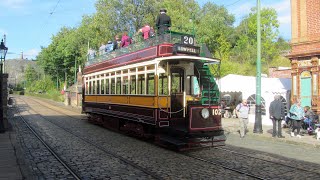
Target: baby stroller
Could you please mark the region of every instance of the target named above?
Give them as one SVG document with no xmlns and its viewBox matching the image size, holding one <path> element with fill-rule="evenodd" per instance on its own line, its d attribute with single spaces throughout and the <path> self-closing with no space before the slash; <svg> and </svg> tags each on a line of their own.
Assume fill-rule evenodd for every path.
<svg viewBox="0 0 320 180">
<path fill-rule="evenodd" d="M 314 125 L 318 123 L 318 119 L 314 119 L 310 118 L 309 120 L 309 118 L 305 118 L 303 122 L 303 126 L 305 130 L 306 130 L 309 135 L 313 135 L 315 133 L 315 129 L 318 128 Z"/>
</svg>

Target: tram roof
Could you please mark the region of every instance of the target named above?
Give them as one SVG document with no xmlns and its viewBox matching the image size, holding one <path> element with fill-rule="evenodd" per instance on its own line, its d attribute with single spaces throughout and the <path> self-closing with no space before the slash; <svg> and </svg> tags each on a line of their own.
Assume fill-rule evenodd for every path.
<svg viewBox="0 0 320 180">
<path fill-rule="evenodd" d="M 146 41 L 137 42 L 125 48 L 118 49 L 112 52 L 95 58 L 87 62 L 85 67 L 83 71 L 85 75 L 86 74 L 112 69 L 125 66 L 132 64 L 136 64 L 152 60 L 161 61 L 179 60 L 200 61 L 204 63 L 213 64 L 219 64 L 220 60 L 211 57 L 210 53 L 205 45 L 201 44 L 194 45 L 194 37 L 186 34 L 171 31 L 164 36 L 168 38 L 163 38 L 159 37 L 151 38 Z M 189 39 L 191 43 L 190 45 L 184 41 L 185 38 Z"/>
<path fill-rule="evenodd" d="M 172 60 L 180 60 L 178 59 L 185 60 L 198 60 L 205 61 L 206 64 L 219 64 L 220 62 L 220 60 L 215 58 L 202 57 L 194 56 L 177 55 L 176 55 L 175 56 L 171 56 L 156 58 L 155 60 L 161 61 Z"/>
</svg>

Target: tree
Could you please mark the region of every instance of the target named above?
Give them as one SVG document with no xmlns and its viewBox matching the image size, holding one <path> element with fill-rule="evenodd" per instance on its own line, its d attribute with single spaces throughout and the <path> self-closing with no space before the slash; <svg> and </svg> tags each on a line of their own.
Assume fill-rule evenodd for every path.
<svg viewBox="0 0 320 180">
<path fill-rule="evenodd" d="M 197 25 L 197 37 L 200 37 L 199 41 L 206 44 L 211 52 L 215 55 L 214 56 L 223 60 L 229 60 L 230 53 L 232 45 L 230 37 L 231 37 L 233 30 L 233 24 L 235 20 L 234 16 L 228 13 L 227 9 L 225 7 L 214 4 L 209 2 L 205 4 L 199 13 L 198 17 L 200 21 Z"/>
<path fill-rule="evenodd" d="M 27 83 L 27 84 L 31 84 L 37 80 L 38 78 L 38 74 L 35 69 L 35 68 L 29 65 L 27 65 L 25 72 L 25 79 Z"/>
<path fill-rule="evenodd" d="M 256 8 L 252 8 L 250 13 L 247 17 L 242 20 L 240 24 L 236 29 L 237 38 L 236 44 L 232 52 L 232 59 L 240 63 L 241 64 L 245 64 L 249 63 L 252 67 L 255 67 L 257 54 L 256 50 L 257 44 L 257 17 Z M 261 31 L 262 53 L 262 58 L 261 60 L 263 65 L 266 65 L 264 72 L 268 69 L 270 62 L 272 62 L 274 58 L 278 57 L 281 51 L 277 47 L 277 38 L 279 33 L 278 31 L 279 23 L 277 19 L 277 14 L 275 10 L 271 8 L 263 8 L 261 11 L 261 25 L 262 33 Z M 249 75 L 254 75 L 255 71 L 251 71 Z"/>
</svg>

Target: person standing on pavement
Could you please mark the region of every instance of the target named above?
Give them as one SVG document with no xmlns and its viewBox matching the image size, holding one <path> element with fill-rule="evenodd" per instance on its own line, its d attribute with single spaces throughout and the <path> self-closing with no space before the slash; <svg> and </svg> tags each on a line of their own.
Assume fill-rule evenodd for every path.
<svg viewBox="0 0 320 180">
<path fill-rule="evenodd" d="M 284 138 L 284 136 L 282 136 L 281 129 L 281 123 L 285 116 L 285 112 L 283 103 L 280 100 L 280 96 L 275 94 L 274 101 L 272 101 L 269 108 L 270 118 L 272 120 L 273 124 L 273 132 L 272 137 L 274 137 L 278 136 L 278 138 Z"/>
<path fill-rule="evenodd" d="M 301 105 L 301 100 L 299 99 L 297 99 L 295 104 L 292 105 L 289 112 L 290 112 L 290 117 L 293 121 L 293 127 L 291 133 L 291 137 L 293 137 L 295 136 L 294 132 L 297 128 L 297 137 L 300 138 L 301 138 L 300 131 L 301 127 L 301 123 L 304 118 L 304 110 L 302 106 Z"/>
<path fill-rule="evenodd" d="M 240 138 L 244 138 L 245 135 L 247 131 L 248 119 L 249 110 L 249 106 L 247 104 L 247 100 L 245 99 L 243 99 L 241 104 L 240 102 L 236 107 L 237 116 L 239 117 L 240 133 Z"/>
</svg>

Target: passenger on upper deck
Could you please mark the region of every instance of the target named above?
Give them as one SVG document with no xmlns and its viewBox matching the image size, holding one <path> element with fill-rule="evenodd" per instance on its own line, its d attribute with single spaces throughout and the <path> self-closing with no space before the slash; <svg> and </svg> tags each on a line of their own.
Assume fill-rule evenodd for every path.
<svg viewBox="0 0 320 180">
<path fill-rule="evenodd" d="M 158 34 L 162 34 L 166 31 L 168 31 L 171 26 L 171 20 L 170 16 L 169 16 L 166 14 L 167 10 L 165 9 L 160 9 L 160 13 L 157 18 L 156 21 L 156 26 L 158 29 Z"/>
<path fill-rule="evenodd" d="M 153 27 L 150 27 L 149 38 L 151 38 L 155 36 L 155 32 Z"/>
<path fill-rule="evenodd" d="M 91 48 L 88 50 L 88 55 L 87 53 L 89 60 L 90 60 L 94 59 L 96 54 L 96 51 Z"/>
<path fill-rule="evenodd" d="M 116 34 L 115 39 L 113 43 L 113 50 L 119 49 L 121 45 L 121 39 L 120 41 L 118 34 L 117 36 Z"/>
<path fill-rule="evenodd" d="M 99 50 L 99 55 L 101 55 L 105 54 L 105 51 L 106 47 L 104 43 L 102 42 L 100 47 Z"/>
<path fill-rule="evenodd" d="M 144 24 L 146 25 L 140 29 L 139 28 L 139 32 L 141 32 L 144 39 L 145 40 L 149 38 L 149 33 L 151 28 L 150 27 L 148 24 Z"/>
<path fill-rule="evenodd" d="M 112 41 L 108 41 L 107 45 L 106 46 L 106 52 L 108 53 L 113 51 L 114 49 L 113 50 L 114 46 Z"/>
<path fill-rule="evenodd" d="M 127 32 L 124 32 L 121 40 L 121 47 L 126 47 L 132 43 L 132 42 L 131 38 L 127 35 Z"/>
</svg>

